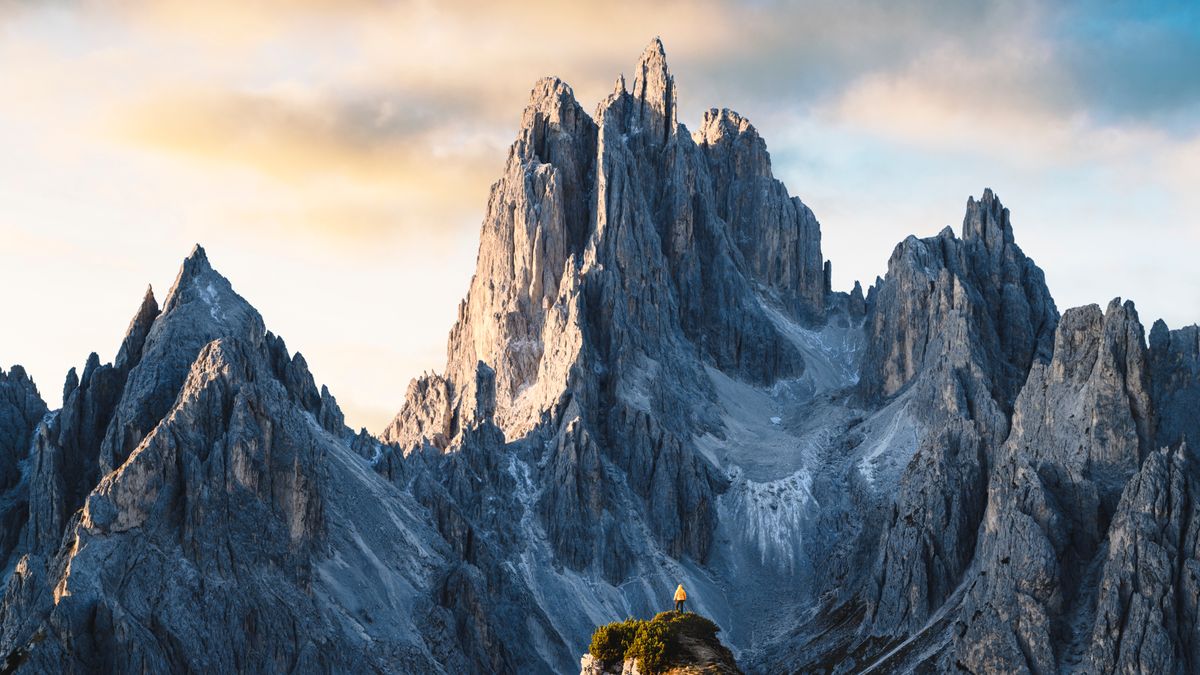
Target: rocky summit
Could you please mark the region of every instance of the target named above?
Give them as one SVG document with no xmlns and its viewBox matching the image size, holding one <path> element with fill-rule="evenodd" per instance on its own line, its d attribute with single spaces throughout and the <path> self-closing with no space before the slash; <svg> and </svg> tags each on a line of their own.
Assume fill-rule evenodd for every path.
<svg viewBox="0 0 1200 675">
<path fill-rule="evenodd" d="M 814 212 L 774 177 L 765 141 L 749 121 L 731 110 L 709 110 L 692 132 L 677 119 L 681 93 L 657 39 L 590 115 L 556 77 L 536 82 L 482 223 L 477 268 L 448 339 L 445 368 L 410 383 L 402 409 L 378 436 L 348 429 L 336 400 L 197 246 L 160 304 L 151 290 L 141 299 L 111 363 L 94 353 L 68 374 L 54 410 L 19 365 L 0 372 L 0 653 L 6 672 L 268 672 L 577 673 L 596 626 L 668 610 L 677 584 L 688 588 L 688 606 L 711 620 L 743 672 L 1190 673 L 1200 671 L 1200 331 L 1155 322 L 1148 336 L 1132 301 L 1075 308 L 1059 314 L 1038 265 L 1017 245 L 1014 220 L 991 189 L 967 200 L 962 228 L 901 240 L 873 285 L 834 292 Z"/>
</svg>

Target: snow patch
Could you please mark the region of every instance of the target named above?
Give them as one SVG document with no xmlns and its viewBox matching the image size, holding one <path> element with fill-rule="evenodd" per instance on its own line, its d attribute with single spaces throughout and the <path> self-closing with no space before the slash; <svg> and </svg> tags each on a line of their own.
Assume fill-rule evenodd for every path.
<svg viewBox="0 0 1200 675">
<path fill-rule="evenodd" d="M 210 315 L 215 321 L 221 321 L 224 317 L 224 311 L 219 311 L 218 292 L 211 281 L 201 288 L 197 280 L 197 286 L 201 300 L 209 307 Z"/>
</svg>

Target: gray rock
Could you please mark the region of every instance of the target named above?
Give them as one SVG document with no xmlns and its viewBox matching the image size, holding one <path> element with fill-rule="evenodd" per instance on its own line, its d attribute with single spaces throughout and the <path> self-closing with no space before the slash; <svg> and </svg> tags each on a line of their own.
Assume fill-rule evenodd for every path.
<svg viewBox="0 0 1200 675">
<path fill-rule="evenodd" d="M 828 286 L 820 249 L 820 226 L 811 210 L 796 197 L 790 197 L 782 183 L 772 177 L 770 158 L 765 143 L 748 120 L 728 109 L 706 111 L 699 130 L 692 135 L 705 157 L 712 182 L 717 215 L 726 222 L 755 282 L 771 290 L 795 315 L 813 318 L 822 316 Z"/>
<path fill-rule="evenodd" d="M 1136 474 L 1150 448 L 1152 431 L 1147 356 L 1143 331 L 1132 303 L 1115 300 L 1104 314 L 1096 305 L 1068 310 L 1057 328 L 1052 362 L 1035 365 L 1016 403 L 1010 436 L 994 461 L 978 558 L 979 571 L 966 598 L 955 649 L 956 659 L 974 672 L 996 669 L 1008 671 L 1053 672 L 1078 662 L 1076 643 L 1094 597 L 1093 561 L 1100 550 L 1126 484 Z"/>
<path fill-rule="evenodd" d="M 54 552 L 58 547 L 69 519 L 83 504 L 85 497 L 97 484 L 102 474 L 100 463 L 101 445 L 130 372 L 138 364 L 148 329 L 160 312 L 153 293 L 148 289 L 132 319 L 119 349 L 115 363 L 101 365 L 96 353 L 89 354 L 82 377 L 76 377 L 73 367 L 65 381 L 63 407 L 39 429 L 30 463 L 30 509 L 24 549 L 38 558 Z"/>
<path fill-rule="evenodd" d="M 447 620 L 428 595 L 450 549 L 424 524 L 413 498 L 389 486 L 350 450 L 340 413 L 328 391 L 318 393 L 301 355 L 289 356 L 282 340 L 264 331 L 258 315 L 233 294 L 227 281 L 194 256 L 185 263 L 176 292 L 146 334 L 148 342 L 132 371 L 170 373 L 181 345 L 199 334 L 224 333 L 199 348 L 175 393 L 150 387 L 143 400 L 171 399 L 170 407 L 115 471 L 108 472 L 87 494 L 83 509 L 75 513 L 68 502 L 55 501 L 54 517 L 65 521 L 64 547 L 36 536 L 8 579 L 0 616 L 4 630 L 0 653 L 20 656 L 31 670 L 131 672 L 135 670 L 304 671 L 441 671 L 462 659 L 449 640 Z M 117 397 L 96 389 L 103 373 L 119 371 L 92 358 L 60 419 L 59 438 L 86 440 L 94 459 L 105 439 L 91 424 L 88 438 L 69 434 L 65 414 L 86 420 L 87 400 Z M 36 456 L 60 467 L 43 475 L 70 479 L 66 450 L 43 424 L 46 445 Z M 214 294 L 183 297 L 198 278 L 200 289 L 225 289 Z M 178 341 L 170 350 L 154 340 L 166 336 Z"/>
<path fill-rule="evenodd" d="M 921 239 L 910 237 L 896 247 L 888 264 L 888 276 L 876 289 L 868 350 L 861 375 L 864 396 L 875 399 L 895 394 L 921 370 L 928 354 L 937 359 L 941 354 L 928 350 L 940 326 L 939 321 L 955 308 L 967 312 L 972 339 L 964 346 L 977 351 L 981 366 L 990 375 L 993 398 L 1008 412 L 1035 358 L 1047 360 L 1058 313 L 1045 285 L 1043 272 L 1014 243 L 1009 214 L 989 188 L 979 202 L 969 198 L 960 240 L 948 227 L 935 238 Z"/>
<path fill-rule="evenodd" d="M 28 454 L 33 430 L 46 414 L 47 408 L 40 396 L 35 385 L 20 365 L 14 365 L 7 373 L 0 368 L 0 492 L 16 484 L 19 479 L 18 465 Z"/>
<path fill-rule="evenodd" d="M 1155 447 L 1175 447 L 1185 441 L 1200 443 L 1200 378 L 1200 327 L 1194 325 L 1170 331 L 1162 320 L 1157 320 L 1151 329 L 1149 356 L 1154 407 L 1158 414 Z"/>
<path fill-rule="evenodd" d="M 28 517 L 28 489 L 24 479 L 24 469 L 36 428 L 46 415 L 47 408 L 35 385 L 21 366 L 15 365 L 7 372 L 0 368 L 0 569 L 7 569 L 9 555 L 16 546 L 22 528 Z"/>
<path fill-rule="evenodd" d="M 1157 322 L 1148 347 L 1131 302 L 1070 310 L 1060 320 L 1039 268 L 1015 245 L 1009 213 L 990 190 L 968 202 L 961 233 L 903 240 L 871 288 L 834 293 L 815 215 L 773 178 L 765 144 L 751 124 L 732 111 L 711 109 L 693 135 L 677 121 L 679 90 L 657 39 L 590 117 L 555 77 L 537 82 L 482 223 L 477 269 L 448 340 L 446 368 L 412 382 L 403 408 L 379 439 L 349 430 L 334 397 L 196 247 L 160 309 L 148 291 L 111 365 L 94 355 L 65 378 L 62 409 L 50 414 L 23 373 L 0 374 L 0 499 L 3 589 L 0 605 L 0 657 L 33 671 L 570 672 L 596 623 L 659 611 L 682 580 L 696 608 L 716 620 L 750 672 L 1191 672 L 1197 668 L 1197 461 L 1183 441 L 1200 433 L 1200 339 L 1195 326 L 1174 331 Z"/>
<path fill-rule="evenodd" d="M 872 578 L 864 595 L 870 635 L 890 636 L 919 630 L 959 585 L 975 554 L 976 533 L 984 513 L 988 466 L 1008 432 L 1008 412 L 1031 364 L 1048 358 L 1057 314 L 1040 271 L 1014 243 L 1008 211 L 988 189 L 979 202 L 969 199 L 960 240 L 947 228 L 934 239 L 908 238 L 897 247 L 890 260 L 888 273 L 875 294 L 860 389 L 863 399 L 873 401 L 905 391 L 915 416 L 930 430 L 903 473 L 898 494 L 884 524 Z"/>
<path fill-rule="evenodd" d="M 240 331 L 247 322 L 261 327 L 262 319 L 254 309 L 232 290 L 229 282 L 211 268 L 203 248 L 197 245 L 183 265 L 163 305 L 161 314 L 148 325 L 147 319 L 152 312 L 153 297 L 148 294 L 146 302 L 133 321 L 116 363 L 118 372 L 128 366 L 128 376 L 106 433 L 100 455 L 100 468 L 106 473 L 118 467 L 143 438 L 148 434 L 171 407 L 192 363 L 203 346 L 214 339 Z M 132 357 L 140 351 L 141 359 L 134 362 Z M 140 350 L 126 345 L 140 343 Z"/>
<path fill-rule="evenodd" d="M 1139 472 L 1125 486 L 1109 534 L 1106 550 L 1100 557 L 1102 568 L 1095 604 L 1095 619 L 1084 665 L 1088 673 L 1191 673 L 1200 668 L 1200 471 L 1194 453 L 1183 446 L 1173 451 L 1164 449 L 1150 453 Z"/>
<path fill-rule="evenodd" d="M 408 449 L 427 442 L 446 449 L 477 415 L 466 405 L 480 360 L 495 370 L 495 421 L 509 439 L 536 438 L 547 447 L 539 508 L 555 551 L 577 571 L 598 563 L 607 579 L 618 580 L 628 573 L 638 522 L 645 524 L 668 553 L 704 560 L 716 525 L 715 500 L 723 482 L 692 446 L 693 419 L 712 415 L 705 409 L 712 396 L 702 364 L 706 362 L 764 384 L 804 372 L 803 359 L 764 310 L 764 299 L 799 319 L 821 315 L 824 299 L 818 225 L 809 210 L 772 178 L 766 148 L 749 123 L 730 111 L 710 114 L 702 130 L 692 137 L 675 119 L 678 92 L 657 39 L 644 52 L 629 91 L 622 77 L 593 120 L 581 110 L 567 85 L 552 79 L 536 84 L 503 178 L 495 186 L 482 230 L 477 271 L 449 341 L 446 376 L 428 376 L 410 386 L 408 400 L 382 440 Z M 595 481 L 616 470 L 630 492 L 620 496 Z"/>
</svg>

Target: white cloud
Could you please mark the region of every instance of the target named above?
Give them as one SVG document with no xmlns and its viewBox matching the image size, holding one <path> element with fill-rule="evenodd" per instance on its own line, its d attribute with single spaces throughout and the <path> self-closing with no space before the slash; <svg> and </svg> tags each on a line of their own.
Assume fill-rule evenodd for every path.
<svg viewBox="0 0 1200 675">
<path fill-rule="evenodd" d="M 441 365 L 445 335 L 473 268 L 474 242 L 490 183 L 498 174 L 533 81 L 550 73 L 568 80 L 589 110 L 656 32 L 663 36 L 681 92 L 681 120 L 694 122 L 712 104 L 734 107 L 754 119 L 772 151 L 778 174 L 818 213 L 839 287 L 881 273 L 891 246 L 909 233 L 929 234 L 958 221 L 967 195 L 994 186 L 1013 210 L 1020 244 L 1041 263 L 1062 306 L 1122 293 L 1137 298 L 1145 319 L 1165 314 L 1175 326 L 1200 314 L 1200 285 L 1189 259 L 1199 239 L 1200 135 L 1163 122 L 1191 100 L 1178 72 L 1153 61 L 1121 58 L 1150 35 L 1168 55 L 1190 54 L 1191 44 L 1171 30 L 1128 28 L 1098 63 L 1126 81 L 1156 67 L 1180 95 L 1137 98 L 1154 86 L 1098 87 L 1087 58 L 1101 43 L 1078 30 L 1070 11 L 1036 3 L 694 2 L 578 4 L 418 2 L 98 2 L 4 5 L 0 13 L 0 62 L 8 65 L 0 95 L 0 235 L 0 288 L 38 290 L 0 295 L 0 314 L 21 317 L 22 330 L 0 332 L 0 362 L 24 361 L 47 393 L 93 348 L 109 359 L 147 281 L 165 292 L 179 260 L 196 240 L 293 348 L 299 348 L 351 413 L 351 422 L 379 428 L 399 403 L 409 376 Z"/>
</svg>

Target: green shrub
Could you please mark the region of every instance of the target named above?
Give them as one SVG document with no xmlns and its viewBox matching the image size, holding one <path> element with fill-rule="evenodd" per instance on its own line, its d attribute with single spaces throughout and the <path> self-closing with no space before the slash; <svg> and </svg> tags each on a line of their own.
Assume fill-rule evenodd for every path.
<svg viewBox="0 0 1200 675">
<path fill-rule="evenodd" d="M 656 621 L 644 622 L 637 632 L 632 643 L 626 653 L 626 658 L 635 658 L 640 671 L 646 675 L 652 675 L 663 672 L 676 651 L 670 622 Z"/>
<path fill-rule="evenodd" d="M 623 660 L 639 629 L 646 622 L 630 618 L 622 622 L 614 622 L 597 628 L 593 634 L 589 650 L 592 656 L 607 664 Z"/>
<path fill-rule="evenodd" d="M 677 613 L 668 620 L 675 634 L 683 634 L 702 641 L 713 641 L 720 629 L 716 624 L 707 618 L 695 613 Z"/>
<path fill-rule="evenodd" d="M 609 665 L 624 659 L 636 659 L 639 670 L 646 675 L 653 675 L 665 671 L 670 664 L 681 657 L 679 637 L 684 635 L 703 641 L 716 641 L 715 637 L 720 628 L 710 620 L 697 614 L 670 611 L 657 614 L 651 622 L 631 618 L 621 622 L 614 622 L 597 628 L 593 634 L 589 651 L 594 657 Z"/>
<path fill-rule="evenodd" d="M 668 611 L 660 612 L 653 617 L 652 621 L 659 622 L 671 622 L 673 618 L 683 615 L 683 613 L 672 610 Z"/>
</svg>

